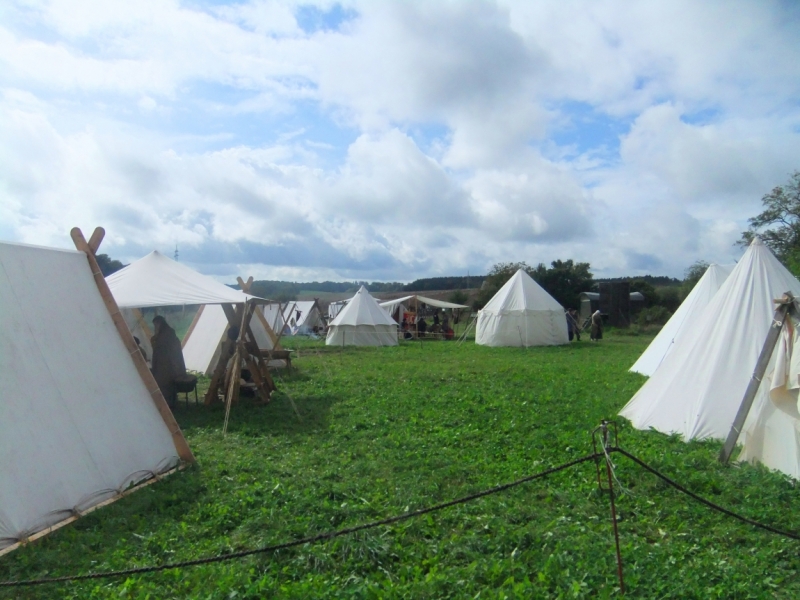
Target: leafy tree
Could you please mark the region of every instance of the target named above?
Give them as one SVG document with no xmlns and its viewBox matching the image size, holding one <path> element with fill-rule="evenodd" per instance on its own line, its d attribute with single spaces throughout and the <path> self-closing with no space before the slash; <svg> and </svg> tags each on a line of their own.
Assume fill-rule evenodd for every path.
<svg viewBox="0 0 800 600">
<path fill-rule="evenodd" d="M 104 278 L 123 268 L 125 265 L 118 260 L 111 259 L 107 254 L 99 254 L 95 256 Z"/>
<path fill-rule="evenodd" d="M 549 269 L 541 262 L 530 274 L 545 290 L 565 308 L 578 308 L 580 304 L 580 293 L 590 290 L 594 277 L 590 271 L 590 263 L 574 263 L 572 259 L 565 261 L 557 260 L 552 262 Z"/>
<path fill-rule="evenodd" d="M 468 301 L 468 297 L 466 293 L 459 289 L 454 291 L 448 298 L 448 301 L 455 304 L 464 304 Z"/>
<path fill-rule="evenodd" d="M 789 182 L 782 186 L 775 187 L 771 192 L 762 197 L 763 212 L 748 220 L 750 226 L 748 230 L 742 233 L 742 237 L 739 244 L 748 245 L 757 234 L 775 255 L 795 273 L 800 272 L 800 171 L 795 171 L 790 177 Z"/>
<path fill-rule="evenodd" d="M 678 288 L 672 286 L 661 288 L 657 291 L 659 299 L 658 300 L 658 304 L 664 307 L 671 312 L 673 312 L 680 306 L 681 300 Z"/>
<path fill-rule="evenodd" d="M 640 292 L 644 297 L 644 308 L 648 308 L 657 305 L 659 302 L 659 297 L 655 287 L 645 280 L 641 278 L 638 278 L 630 280 L 630 292 Z"/>
</svg>

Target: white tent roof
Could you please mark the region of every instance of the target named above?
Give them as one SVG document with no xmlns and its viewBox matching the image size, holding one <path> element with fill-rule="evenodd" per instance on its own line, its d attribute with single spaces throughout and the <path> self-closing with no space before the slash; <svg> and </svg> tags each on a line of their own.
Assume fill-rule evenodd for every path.
<svg viewBox="0 0 800 600">
<path fill-rule="evenodd" d="M 0 395 L 0 549 L 63 520 L 76 509 L 85 510 L 115 496 L 129 485 L 166 470 L 178 463 L 178 454 L 171 435 L 120 336 L 101 297 L 84 253 L 0 243 Z"/>
<path fill-rule="evenodd" d="M 392 309 L 399 304 L 404 304 L 410 307 L 410 302 L 414 300 L 427 305 L 439 308 L 461 309 L 468 308 L 468 306 L 444 301 L 434 299 L 419 295 L 410 295 L 408 296 L 380 303 L 380 306 L 392 312 Z"/>
<path fill-rule="evenodd" d="M 335 326 L 348 325 L 352 326 L 365 325 L 388 325 L 396 327 L 396 323 L 388 314 L 368 292 L 363 285 L 356 294 L 338 314 L 329 326 Z"/>
<path fill-rule="evenodd" d="M 505 314 L 518 312 L 539 311 L 560 311 L 563 316 L 564 311 L 559 303 L 526 273 L 523 269 L 519 269 L 500 289 L 484 307 L 482 311 L 489 313 Z"/>
<path fill-rule="evenodd" d="M 117 303 L 120 308 L 134 308 L 166 306 L 200 304 L 243 303 L 250 296 L 221 283 L 161 254 L 156 250 L 106 278 L 107 283 Z"/>
<path fill-rule="evenodd" d="M 640 429 L 654 428 L 665 433 L 678 433 L 686 439 L 725 438 L 728 434 L 772 322 L 774 307 L 773 300 L 788 291 L 800 297 L 800 284 L 759 240 L 755 239 L 712 300 L 703 311 L 696 328 L 683 334 L 651 378 L 641 388 L 620 413 Z M 770 406 L 768 399 L 769 385 L 765 378 L 745 426 L 744 440 L 756 437 L 759 421 L 763 428 Z M 766 443 L 783 449 L 783 453 L 797 453 L 797 440 L 790 436 L 774 436 L 767 436 Z M 770 448 L 765 448 L 754 456 L 754 451 L 745 444 L 746 456 L 752 460 L 760 460 L 775 469 L 782 466 L 769 463 Z M 797 431 L 791 426 L 779 426 L 776 431 Z M 770 418 L 781 419 L 781 413 L 777 412 Z"/>
<path fill-rule="evenodd" d="M 731 271 L 731 267 L 712 264 L 707 269 L 705 273 L 652 342 L 631 368 L 630 371 L 649 376 L 653 374 L 680 338 L 683 332 L 695 330 L 700 324 L 699 320 L 703 311 L 725 281 Z"/>
</svg>

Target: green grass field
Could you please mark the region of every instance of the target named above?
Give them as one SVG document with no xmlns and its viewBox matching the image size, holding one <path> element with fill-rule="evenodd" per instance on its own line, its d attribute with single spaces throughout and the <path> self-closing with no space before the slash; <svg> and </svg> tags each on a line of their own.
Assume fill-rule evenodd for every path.
<svg viewBox="0 0 800 600">
<path fill-rule="evenodd" d="M 523 349 L 478 347 L 471 343 L 418 342 L 380 349 L 326 348 L 323 342 L 283 340 L 298 350 L 295 373 L 276 376 L 280 391 L 267 407 L 245 400 L 233 409 L 228 436 L 222 438 L 223 409 L 181 405 L 175 413 L 198 460 L 198 466 L 175 474 L 0 559 L 0 579 L 37 578 L 171 562 L 286 541 L 397 514 L 484 489 L 591 453 L 591 432 L 603 418 L 613 418 L 645 379 L 626 371 L 650 340 L 649 336 L 611 336 L 597 345 L 586 341 L 566 347 Z M 228 562 L 127 578 L 0 591 L 0 598 L 602 598 L 619 597 L 608 498 L 597 490 L 594 464 L 588 463 L 545 479 L 428 516 L 310 546 Z M 678 494 L 621 456 L 614 457 L 624 493 L 618 499 L 627 598 L 800 598 L 799 545 L 718 515 Z M 620 423 L 620 444 L 698 493 L 746 515 L 787 529 L 800 530 L 800 497 L 793 481 L 761 468 L 720 465 L 716 460 L 720 442 L 684 443 L 673 437 L 634 430 Z M 287 393 L 299 407 L 302 422 L 292 412 Z"/>
</svg>

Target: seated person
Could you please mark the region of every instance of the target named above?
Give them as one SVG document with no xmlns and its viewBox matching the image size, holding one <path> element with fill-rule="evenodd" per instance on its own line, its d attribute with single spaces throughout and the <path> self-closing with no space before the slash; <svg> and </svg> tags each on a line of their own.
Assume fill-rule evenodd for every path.
<svg viewBox="0 0 800 600">
<path fill-rule="evenodd" d="M 170 407 L 175 407 L 177 400 L 177 393 L 175 382 L 186 378 L 186 370 L 180 342 L 173 328 L 169 326 L 163 316 L 158 315 L 153 318 L 154 334 L 151 340 L 152 352 L 151 371 L 163 395 Z"/>
</svg>

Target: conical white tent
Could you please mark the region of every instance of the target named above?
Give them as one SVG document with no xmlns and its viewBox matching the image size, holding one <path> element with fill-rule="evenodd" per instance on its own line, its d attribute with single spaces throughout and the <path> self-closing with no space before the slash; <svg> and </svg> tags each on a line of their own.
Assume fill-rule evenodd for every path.
<svg viewBox="0 0 800 600">
<path fill-rule="evenodd" d="M 188 447 L 173 418 L 169 427 L 157 403 L 168 412 L 162 397 L 151 396 L 143 377 L 149 375 L 137 353 L 131 351 L 111 317 L 84 253 L 5 243 L 0 243 L 0 444 L 0 551 L 60 524 L 71 517 L 119 496 L 129 486 L 174 467 Z M 180 439 L 185 449 L 177 448 Z"/>
<path fill-rule="evenodd" d="M 363 285 L 356 294 L 330 324 L 325 345 L 389 346 L 398 345 L 397 332 L 397 324 L 368 292 Z"/>
<path fill-rule="evenodd" d="M 632 367 L 630 371 L 652 376 L 667 355 L 674 347 L 684 332 L 694 330 L 700 325 L 699 321 L 703 311 L 725 281 L 731 271 L 730 267 L 711 264 L 691 292 L 684 300 L 676 311 Z"/>
<path fill-rule="evenodd" d="M 161 254 L 156 250 L 107 277 L 106 281 L 119 307 L 128 308 L 214 304 L 240 304 L 246 301 L 249 296 L 238 290 L 233 289 L 219 282 Z"/>
<path fill-rule="evenodd" d="M 476 344 L 492 346 L 534 346 L 568 344 L 569 340 L 565 313 L 561 305 L 530 277 L 524 270 L 520 269 L 492 298 L 478 314 L 476 337 Z"/>
<path fill-rule="evenodd" d="M 773 299 L 781 297 L 785 291 L 800 296 L 800 284 L 759 240 L 755 239 L 712 300 L 703 311 L 694 330 L 685 332 L 652 376 L 619 413 L 640 429 L 652 428 L 665 433 L 678 433 L 685 439 L 724 438 L 728 435 L 773 320 L 774 306 Z M 785 412 L 776 410 L 769 400 L 770 376 L 774 372 L 775 359 L 774 355 L 739 439 L 744 445 L 742 458 L 780 469 L 795 477 L 800 476 L 800 460 L 791 467 L 770 458 L 776 455 L 798 455 L 798 435 L 796 425 Z M 758 449 L 755 444 L 756 439 L 763 442 Z"/>
</svg>

